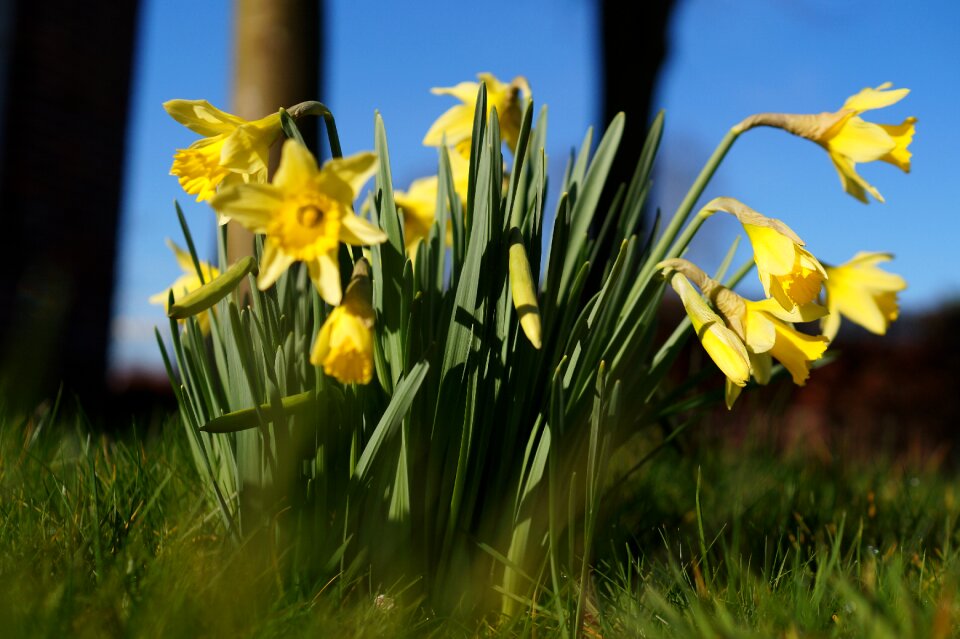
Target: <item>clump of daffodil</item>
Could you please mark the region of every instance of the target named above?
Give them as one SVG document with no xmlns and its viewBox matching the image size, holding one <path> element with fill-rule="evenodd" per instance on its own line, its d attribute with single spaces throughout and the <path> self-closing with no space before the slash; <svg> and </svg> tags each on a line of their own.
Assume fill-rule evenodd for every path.
<svg viewBox="0 0 960 639">
<path fill-rule="evenodd" d="M 670 278 L 678 274 L 695 282 L 705 296 L 712 302 L 723 322 L 746 348 L 750 373 L 757 383 L 766 384 L 769 380 L 773 357 L 790 372 L 794 384 L 804 385 L 809 376 L 810 363 L 821 358 L 830 341 L 823 336 L 811 336 L 796 330 L 792 324 L 812 321 L 822 317 L 827 310 L 813 303 L 786 310 L 772 298 L 758 301 L 747 300 L 709 277 L 697 266 L 684 259 L 669 259 L 657 265 Z M 743 384 L 728 374 L 726 398 L 728 408 L 732 407 Z"/>
<path fill-rule="evenodd" d="M 878 267 L 879 263 L 891 260 L 893 256 L 889 253 L 859 252 L 849 261 L 839 266 L 825 268 L 829 276 L 825 290 L 825 302 L 829 314 L 822 319 L 822 331 L 828 339 L 833 340 L 838 331 L 842 315 L 875 334 L 884 335 L 890 323 L 897 319 L 899 313 L 897 293 L 906 288 L 907 283 L 901 276 L 889 273 Z"/>
<path fill-rule="evenodd" d="M 452 95 L 463 103 L 452 107 L 437 119 L 425 135 L 423 142 L 424 146 L 440 146 L 445 143 L 456 148 L 463 156 L 469 156 L 469 147 L 473 129 L 473 122 L 480 82 L 468 82 L 464 81 L 453 87 L 432 88 L 431 92 L 437 95 Z M 530 99 L 531 92 L 527 79 L 519 75 L 508 84 L 502 82 L 490 73 L 478 73 L 478 79 L 486 85 L 487 97 L 487 116 L 492 106 L 497 110 L 502 138 L 511 150 L 515 149 L 518 140 L 521 124 L 523 99 Z"/>
<path fill-rule="evenodd" d="M 371 303 L 372 294 L 368 263 L 362 258 L 356 265 L 341 304 L 332 310 L 318 333 L 310 358 L 312 364 L 323 367 L 325 373 L 343 383 L 355 383 L 366 384 L 371 381 L 373 372 L 373 330 L 375 315 Z"/>
<path fill-rule="evenodd" d="M 204 261 L 199 261 L 200 271 L 203 277 L 203 282 L 198 275 L 190 254 L 178 246 L 172 241 L 167 239 L 166 243 L 174 254 L 177 262 L 183 272 L 167 289 L 148 298 L 151 304 L 164 305 L 165 310 L 169 311 L 170 292 L 176 300 L 200 288 L 204 283 L 209 282 L 219 276 L 220 270 Z M 201 329 L 204 334 L 208 334 L 210 322 L 208 312 L 203 312 L 196 316 Z"/>
<path fill-rule="evenodd" d="M 189 194 L 197 196 L 197 202 L 213 199 L 219 187 L 247 182 L 266 183 L 269 148 L 279 136 L 281 129 L 279 112 L 254 121 L 248 121 L 215 108 L 205 100 L 176 100 L 163 103 L 165 109 L 175 120 L 204 137 L 189 146 L 176 152 L 170 173 L 178 177 L 181 187 Z M 221 217 L 221 223 L 228 221 Z"/>
<path fill-rule="evenodd" d="M 339 244 L 366 245 L 382 243 L 387 239 L 383 231 L 355 214 L 352 205 L 360 188 L 376 170 L 376 156 L 371 153 L 360 153 L 349 157 L 332 159 L 319 168 L 314 157 L 306 147 L 294 140 L 287 140 L 282 148 L 281 161 L 271 184 L 241 184 L 221 192 L 210 203 L 217 211 L 232 218 L 253 232 L 266 234 L 257 285 L 262 290 L 268 289 L 296 260 L 306 264 L 310 278 L 327 304 L 338 305 L 342 296 L 338 260 Z"/>
<path fill-rule="evenodd" d="M 764 113 L 751 116 L 734 128 L 738 133 L 756 126 L 770 126 L 780 128 L 816 142 L 826 149 L 839 175 L 845 191 L 864 203 L 868 203 L 867 192 L 880 201 L 884 201 L 879 192 L 856 172 L 856 164 L 878 160 L 892 164 L 905 172 L 910 172 L 911 152 L 907 149 L 914 136 L 916 117 L 908 117 L 898 125 L 877 124 L 865 121 L 859 116 L 864 112 L 889 106 L 899 102 L 909 93 L 908 89 L 891 89 L 892 83 L 885 83 L 875 88 L 865 88 L 847 99 L 842 108 L 836 112 L 807 115 Z"/>
<path fill-rule="evenodd" d="M 664 273 L 679 296 L 692 323 L 694 330 L 707 353 L 725 375 L 729 383 L 741 387 L 745 385 L 750 376 L 751 368 L 749 355 L 741 338 L 737 336 L 711 308 L 700 294 L 680 271 L 668 270 Z"/>
<path fill-rule="evenodd" d="M 803 241 L 785 224 L 779 220 L 766 217 L 733 198 L 715 198 L 699 214 L 705 217 L 719 211 L 729 212 L 740 221 L 751 243 L 758 274 L 766 296 L 774 298 L 786 310 L 791 310 L 796 306 L 804 306 L 817 299 L 827 274 L 820 262 L 806 249 Z"/>
<path fill-rule="evenodd" d="M 407 191 L 394 191 L 395 204 L 401 209 L 404 221 L 404 239 L 406 251 L 415 264 L 417 251 L 420 241 L 428 236 L 435 220 L 439 181 L 437 175 L 414 180 Z M 458 153 L 450 153 L 449 156 L 454 188 L 464 207 L 467 196 L 469 171 L 469 161 Z M 450 238 L 448 232 L 448 243 Z"/>
</svg>

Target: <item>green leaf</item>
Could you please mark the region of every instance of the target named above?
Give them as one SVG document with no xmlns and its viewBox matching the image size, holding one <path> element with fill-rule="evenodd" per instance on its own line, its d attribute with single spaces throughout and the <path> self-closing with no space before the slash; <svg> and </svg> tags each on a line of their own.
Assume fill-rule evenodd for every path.
<svg viewBox="0 0 960 639">
<path fill-rule="evenodd" d="M 591 162 L 589 170 L 578 193 L 571 215 L 571 225 L 565 254 L 563 270 L 558 291 L 564 291 L 579 266 L 580 253 L 587 239 L 588 232 L 622 136 L 625 117 L 620 112 L 613 120 L 603 137 Z"/>
<path fill-rule="evenodd" d="M 395 431 L 407 413 L 429 369 L 429 364 L 425 361 L 421 361 L 412 367 L 409 375 L 400 380 L 389 403 L 383 413 L 381 418 L 370 437 L 356 465 L 355 478 L 362 483 L 366 479 L 371 467 L 384 443 Z"/>
</svg>

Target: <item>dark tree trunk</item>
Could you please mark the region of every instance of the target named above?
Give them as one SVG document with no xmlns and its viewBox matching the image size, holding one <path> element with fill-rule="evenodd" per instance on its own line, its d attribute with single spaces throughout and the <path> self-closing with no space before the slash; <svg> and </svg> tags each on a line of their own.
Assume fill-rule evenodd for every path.
<svg viewBox="0 0 960 639">
<path fill-rule="evenodd" d="M 7 407 L 24 408 L 56 393 L 59 385 L 83 398 L 84 409 L 98 411 L 104 396 L 107 345 L 114 274 L 115 245 L 122 183 L 128 98 L 139 2 L 50 0 L 44 3 L 21 0 L 4 4 L 10 39 L 5 55 L 4 84 L 0 89 L 0 190 L 4 238 L 4 272 L 0 280 L 0 396 Z"/>
<path fill-rule="evenodd" d="M 606 127 L 618 112 L 624 112 L 626 117 L 624 131 L 619 150 L 611 168 L 608 185 L 598 206 L 598 213 L 594 223 L 594 233 L 598 232 L 612 204 L 617 187 L 621 184 L 628 184 L 633 174 L 651 119 L 652 102 L 660 69 L 667 53 L 667 29 L 675 0 L 651 0 L 647 2 L 628 2 L 624 0 L 600 0 L 600 16 L 602 60 L 602 126 Z M 587 284 L 588 290 L 598 290 L 602 283 L 600 269 L 593 269 Z M 607 255 L 613 247 L 609 236 L 601 248 L 601 255 Z"/>
</svg>

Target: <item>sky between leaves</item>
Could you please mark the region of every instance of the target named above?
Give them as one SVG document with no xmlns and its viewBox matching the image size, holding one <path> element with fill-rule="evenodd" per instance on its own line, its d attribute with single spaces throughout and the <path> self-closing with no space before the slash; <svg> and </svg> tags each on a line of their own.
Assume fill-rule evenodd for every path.
<svg viewBox="0 0 960 639">
<path fill-rule="evenodd" d="M 865 205 L 844 194 L 827 155 L 814 144 L 771 129 L 752 130 L 738 141 L 702 200 L 721 195 L 736 197 L 760 212 L 786 221 L 822 261 L 837 264 L 861 250 L 894 252 L 897 258 L 888 267 L 909 280 L 900 302 L 907 312 L 927 310 L 960 298 L 960 270 L 954 265 L 960 220 L 950 188 L 960 179 L 960 3 L 942 0 L 907 5 L 893 0 L 678 0 L 670 31 L 670 48 L 655 102 L 666 111 L 666 126 L 658 162 L 653 203 L 670 215 L 724 131 L 744 117 L 758 111 L 813 113 L 836 110 L 857 90 L 889 81 L 913 91 L 900 105 L 866 114 L 872 122 L 897 123 L 910 114 L 918 117 L 911 176 L 880 162 L 860 166 L 861 174 L 879 189 L 888 202 Z M 487 70 L 507 81 L 519 73 L 528 77 L 537 104 L 549 106 L 548 152 L 554 202 L 566 157 L 590 125 L 599 126 L 599 33 L 595 3 L 590 0 L 489 0 L 482 12 L 477 5 L 434 0 L 404 3 L 327 0 L 325 87 L 320 98 L 335 113 L 345 154 L 373 148 L 373 110 L 384 115 L 396 188 L 436 170 L 436 153 L 420 144 L 425 130 L 453 101 L 429 94 L 430 87 L 452 85 Z M 195 203 L 168 173 L 174 149 L 188 145 L 197 137 L 165 115 L 160 103 L 171 98 L 205 99 L 222 108 L 229 108 L 231 4 L 225 0 L 142 0 L 131 109 L 110 364 L 115 371 L 161 367 L 152 328 L 166 323 L 161 307 L 148 305 L 146 298 L 170 284 L 180 273 L 162 238 L 182 242 L 172 202 L 181 202 L 202 256 L 214 257 L 214 217 L 208 206 Z M 693 259 L 709 271 L 716 267 L 740 230 L 733 220 L 717 215 L 707 223 L 693 246 Z M 752 276 L 744 292 L 758 297 L 760 289 Z M 495 16 L 496 41 L 491 41 L 486 16 Z M 741 245 L 737 259 L 749 259 L 749 250 Z"/>
</svg>

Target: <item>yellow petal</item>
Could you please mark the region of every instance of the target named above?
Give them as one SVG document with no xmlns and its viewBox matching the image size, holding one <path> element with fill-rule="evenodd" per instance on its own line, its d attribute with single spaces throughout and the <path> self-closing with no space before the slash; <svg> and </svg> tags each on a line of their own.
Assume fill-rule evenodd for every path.
<svg viewBox="0 0 960 639">
<path fill-rule="evenodd" d="M 191 255 L 185 250 L 180 247 L 170 239 L 166 237 L 166 244 L 171 251 L 173 252 L 178 265 L 185 273 L 191 273 L 195 271 L 195 269 Z"/>
<path fill-rule="evenodd" d="M 734 383 L 728 378 L 725 381 L 725 404 L 728 410 L 731 410 L 735 402 L 742 392 L 742 387 Z"/>
<path fill-rule="evenodd" d="M 254 233 L 266 233 L 269 223 L 283 203 L 283 196 L 273 184 L 242 184 L 232 188 L 226 189 L 216 195 L 211 202 L 211 206 L 220 214 L 235 220 Z"/>
<path fill-rule="evenodd" d="M 340 304 L 342 297 L 337 250 L 321 254 L 314 260 L 306 262 L 310 277 L 321 296 L 328 304 L 335 306 Z"/>
<path fill-rule="evenodd" d="M 765 385 L 769 383 L 772 373 L 772 358 L 770 353 L 751 353 L 750 358 L 751 368 L 754 380 L 761 385 Z"/>
<path fill-rule="evenodd" d="M 280 119 L 278 113 L 262 120 L 242 125 L 227 137 L 221 155 L 221 165 L 238 172 L 251 174 L 264 173 L 264 182 L 269 160 L 269 149 L 280 133 Z"/>
<path fill-rule="evenodd" d="M 841 316 L 838 310 L 831 309 L 827 315 L 822 318 L 820 327 L 822 335 L 832 342 L 835 338 L 838 332 L 841 320 Z"/>
<path fill-rule="evenodd" d="M 330 350 L 330 335 L 333 323 L 330 320 L 330 315 L 324 323 L 318 333 L 311 352 L 310 360 L 313 365 L 317 366 L 321 366 L 326 358 Z M 336 312 L 335 308 L 331 315 Z"/>
<path fill-rule="evenodd" d="M 387 236 L 385 232 L 368 221 L 361 218 L 354 214 L 348 213 L 340 218 L 341 227 L 340 225 L 339 239 L 345 243 L 358 246 L 379 244 L 387 240 Z"/>
<path fill-rule="evenodd" d="M 886 90 L 891 86 L 891 83 L 885 83 L 875 88 L 865 88 L 858 93 L 848 98 L 842 108 L 859 112 L 887 107 L 898 102 L 908 95 L 910 91 L 905 88 L 893 90 Z"/>
<path fill-rule="evenodd" d="M 243 119 L 218 109 L 205 100 L 188 100 L 177 99 L 164 102 L 163 107 L 176 121 L 202 136 L 208 137 L 230 132 L 237 127 L 245 123 Z"/>
<path fill-rule="evenodd" d="M 789 310 L 785 310 L 782 305 L 771 299 L 766 299 L 759 301 L 752 301 L 748 303 L 753 311 L 760 311 L 768 313 L 779 319 L 790 322 L 803 323 L 813 321 L 827 315 L 827 309 L 819 304 L 812 303 L 796 306 Z"/>
<path fill-rule="evenodd" d="M 426 146 L 440 146 L 445 140 L 447 145 L 457 145 L 464 141 L 469 140 L 472 135 L 475 105 L 460 105 L 452 107 L 436 120 L 425 135 L 422 143 Z"/>
<path fill-rule="evenodd" d="M 747 302 L 747 307 L 744 324 L 745 342 L 750 351 L 754 353 L 763 353 L 769 351 L 773 346 L 776 340 L 776 331 L 772 320 L 762 310 L 762 306 L 755 302 Z M 773 305 L 780 306 L 775 301 Z"/>
<path fill-rule="evenodd" d="M 744 223 L 744 229 L 747 234 L 753 248 L 755 261 L 759 270 L 776 275 L 788 274 L 793 270 L 796 259 L 795 242 L 791 239 L 774 229 Z"/>
<path fill-rule="evenodd" d="M 375 154 L 368 152 L 361 152 L 348 157 L 332 159 L 325 163 L 321 170 L 318 179 L 318 188 L 338 200 L 346 206 L 351 206 L 362 188 L 377 170 L 377 158 Z"/>
<path fill-rule="evenodd" d="M 268 236 L 264 243 L 264 248 L 260 263 L 260 270 L 257 282 L 259 290 L 265 290 L 275 283 L 289 268 L 294 261 L 293 258 L 285 253 L 277 247 L 272 237 Z"/>
<path fill-rule="evenodd" d="M 869 202 L 865 194 L 868 192 L 881 202 L 885 201 L 878 191 L 873 186 L 868 183 L 856 172 L 854 163 L 844 156 L 838 154 L 830 153 L 830 157 L 837 171 L 844 189 L 847 193 L 864 203 Z"/>
<path fill-rule="evenodd" d="M 788 324 L 772 318 L 776 331 L 776 341 L 769 353 L 775 358 L 789 371 L 795 384 L 803 386 L 809 376 L 809 364 L 822 356 L 830 341 L 822 336 L 812 336 L 801 333 Z"/>
<path fill-rule="evenodd" d="M 437 176 L 414 180 L 407 191 L 396 191 L 394 195 L 396 204 L 401 211 L 404 221 L 404 241 L 407 252 L 412 256 L 420 240 L 427 237 L 435 219 L 438 183 Z"/>
<path fill-rule="evenodd" d="M 315 180 L 319 172 L 315 157 L 307 148 L 295 140 L 289 138 L 283 144 L 279 166 L 273 178 L 273 183 L 279 190 L 294 192 L 310 188 Z"/>
<path fill-rule="evenodd" d="M 464 81 L 452 87 L 436 87 L 429 90 L 435 95 L 450 95 L 465 103 L 475 103 L 479 89 L 479 83 Z"/>
</svg>

